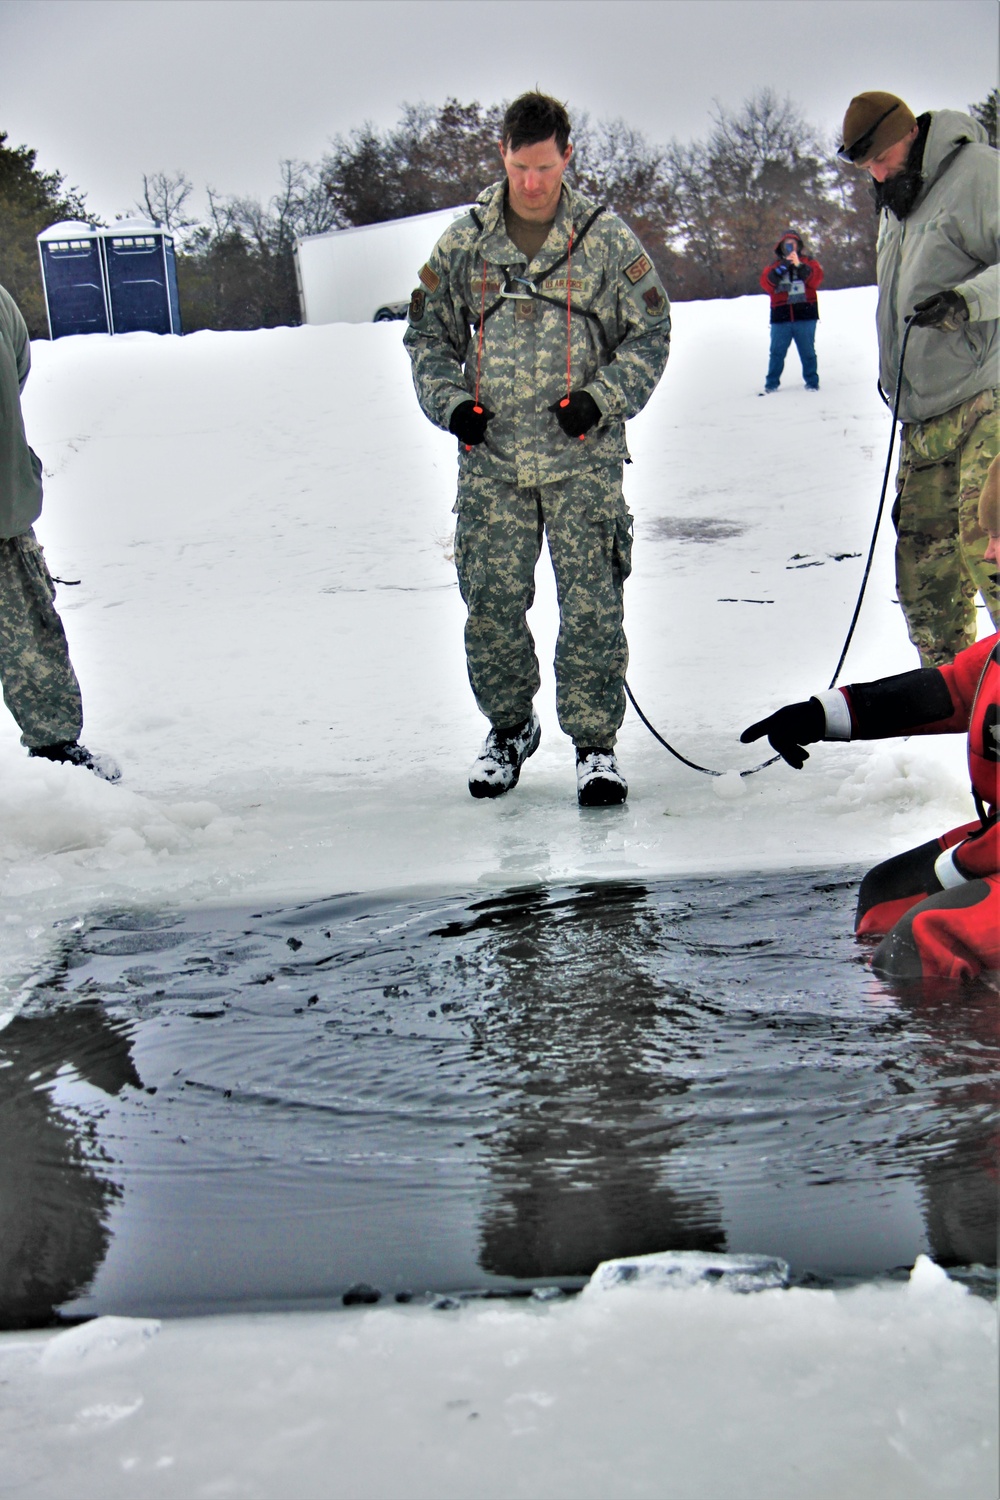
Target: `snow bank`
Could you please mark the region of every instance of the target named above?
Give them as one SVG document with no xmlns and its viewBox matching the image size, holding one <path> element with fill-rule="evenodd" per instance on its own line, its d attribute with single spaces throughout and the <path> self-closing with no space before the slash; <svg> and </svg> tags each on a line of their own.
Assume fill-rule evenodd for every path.
<svg viewBox="0 0 1000 1500">
<path fill-rule="evenodd" d="M 138 1494 L 198 1500 L 229 1496 L 359 1500 L 533 1497 L 770 1500 L 920 1500 L 947 1496 L 987 1500 L 996 1495 L 996 1341 L 994 1312 L 921 1257 L 906 1285 L 863 1286 L 851 1291 L 764 1291 L 748 1297 L 712 1287 L 654 1292 L 631 1286 L 556 1303 L 474 1304 L 452 1311 L 403 1308 L 168 1322 L 107 1318 L 55 1335 L 9 1336 L 0 1343 L 6 1484 L 20 1496 L 108 1500 Z"/>
</svg>

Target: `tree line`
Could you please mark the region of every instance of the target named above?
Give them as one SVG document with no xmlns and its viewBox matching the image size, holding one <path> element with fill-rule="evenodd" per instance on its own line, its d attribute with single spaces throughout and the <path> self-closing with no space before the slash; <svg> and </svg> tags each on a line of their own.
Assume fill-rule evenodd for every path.
<svg viewBox="0 0 1000 1500">
<path fill-rule="evenodd" d="M 573 118 L 574 153 L 566 176 L 583 192 L 618 212 L 641 237 L 673 299 L 734 297 L 757 290 L 759 275 L 783 229 L 793 226 L 822 262 L 831 289 L 874 282 L 875 212 L 867 176 L 837 162 L 834 141 L 808 122 L 792 101 L 767 88 L 756 91 L 735 110 L 717 104 L 704 139 L 658 145 L 622 119 L 592 122 L 585 113 Z M 189 211 L 194 186 L 183 171 L 147 173 L 135 209 L 175 234 L 182 319 L 185 330 L 269 327 L 300 322 L 292 248 L 298 236 L 392 219 L 468 203 L 501 173 L 496 147 L 505 106 L 447 99 L 443 105 L 405 104 L 395 125 L 382 130 L 369 123 L 336 137 L 320 162 L 281 161 L 278 189 L 268 202 L 208 191 L 208 218 L 198 222 Z M 34 149 L 10 146 L 0 132 L 0 281 L 19 302 L 34 338 L 47 335 L 34 235 L 60 218 L 89 219 L 83 192 L 66 186 L 62 173 L 39 170 Z M 970 108 L 996 146 L 998 90 Z"/>
</svg>

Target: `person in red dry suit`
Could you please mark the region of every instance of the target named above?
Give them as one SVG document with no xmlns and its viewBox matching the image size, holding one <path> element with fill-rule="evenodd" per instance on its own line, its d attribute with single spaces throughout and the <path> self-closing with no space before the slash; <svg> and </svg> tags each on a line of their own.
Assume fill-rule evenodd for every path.
<svg viewBox="0 0 1000 1500">
<path fill-rule="evenodd" d="M 998 765 L 1000 761 L 1000 633 L 995 633 L 959 653 L 951 663 L 820 693 L 806 702 L 789 705 L 743 731 L 744 744 L 766 735 L 774 749 L 797 770 L 809 756 L 803 745 L 820 740 L 876 739 L 898 735 L 967 732 L 969 770 L 978 818 L 876 866 L 861 881 L 855 927 L 856 934 L 883 936 L 871 962 L 874 969 L 887 977 L 901 979 L 926 977 L 971 980 L 988 971 L 1000 971 L 1000 831 L 998 827 Z M 980 500 L 979 520 L 989 536 L 985 559 L 1000 563 L 1000 456 L 993 461 Z"/>
</svg>

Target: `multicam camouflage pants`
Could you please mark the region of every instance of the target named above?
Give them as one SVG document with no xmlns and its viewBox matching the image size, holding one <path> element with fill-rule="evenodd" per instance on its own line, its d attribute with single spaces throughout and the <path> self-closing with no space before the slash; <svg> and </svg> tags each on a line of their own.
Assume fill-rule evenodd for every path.
<svg viewBox="0 0 1000 1500">
<path fill-rule="evenodd" d="M 55 589 L 40 546 L 31 530 L 13 538 L 0 540 L 0 678 L 5 703 L 22 731 L 22 743 L 30 748 L 77 740 L 83 724 L 80 688 L 70 661 L 64 629 L 53 604 Z"/>
<path fill-rule="evenodd" d="M 1000 619 L 1000 589 L 995 565 L 982 560 L 988 536 L 978 526 L 977 512 L 980 493 L 991 461 L 1000 446 L 1000 390 L 987 390 L 933 419 L 904 426 L 893 517 L 897 530 L 896 565 L 897 590 L 911 639 L 925 667 L 941 666 L 975 641 L 977 634 L 975 596 L 980 591 L 995 625 Z"/>
<path fill-rule="evenodd" d="M 461 592 L 469 611 L 465 634 L 469 677 L 478 706 L 495 727 L 520 725 L 530 714 L 540 680 L 534 642 L 524 616 L 534 599 L 534 570 L 546 534 L 559 598 L 560 622 L 555 658 L 559 724 L 578 746 L 612 748 L 624 714 L 624 682 L 628 652 L 623 626 L 623 584 L 631 569 L 631 517 L 623 499 L 620 465 L 528 489 L 481 476 L 463 476 L 459 487 L 455 552 Z"/>
</svg>

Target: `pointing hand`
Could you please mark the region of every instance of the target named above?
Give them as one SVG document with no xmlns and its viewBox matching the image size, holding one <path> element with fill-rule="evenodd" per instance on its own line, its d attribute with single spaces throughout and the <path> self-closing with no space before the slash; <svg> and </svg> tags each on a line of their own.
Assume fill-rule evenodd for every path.
<svg viewBox="0 0 1000 1500">
<path fill-rule="evenodd" d="M 745 729 L 739 738 L 744 745 L 766 735 L 773 749 L 793 768 L 801 769 L 809 754 L 802 746 L 822 739 L 826 731 L 826 716 L 822 705 L 815 697 L 809 700 L 783 707 L 767 718 L 757 722 Z"/>
</svg>

